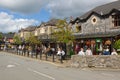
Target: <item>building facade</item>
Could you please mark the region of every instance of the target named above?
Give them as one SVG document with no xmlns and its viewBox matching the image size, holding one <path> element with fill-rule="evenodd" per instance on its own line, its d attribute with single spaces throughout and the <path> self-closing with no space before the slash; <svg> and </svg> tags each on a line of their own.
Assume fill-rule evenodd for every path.
<svg viewBox="0 0 120 80">
<path fill-rule="evenodd" d="M 35 36 L 35 32 L 36 26 L 29 26 L 29 27 L 19 30 L 18 35 L 19 35 L 21 39 L 25 39 L 30 37 L 30 34 L 34 34 Z"/>
<path fill-rule="evenodd" d="M 76 44 L 79 45 L 81 47 L 86 47 L 84 46 L 91 47 L 92 50 L 94 54 L 98 54 L 102 51 L 104 51 L 102 50 L 106 47 L 108 47 L 111 53 L 112 50 L 114 41 L 118 38 L 119 38 L 120 32 L 120 4 L 119 6 L 120 2 L 120 1 L 117 1 L 103 5 L 97 7 L 89 11 L 83 15 L 79 17 L 77 17 L 77 18 L 70 22 L 71 28 L 74 32 L 74 36 L 76 37 L 76 41 L 75 46 Z"/>
</svg>

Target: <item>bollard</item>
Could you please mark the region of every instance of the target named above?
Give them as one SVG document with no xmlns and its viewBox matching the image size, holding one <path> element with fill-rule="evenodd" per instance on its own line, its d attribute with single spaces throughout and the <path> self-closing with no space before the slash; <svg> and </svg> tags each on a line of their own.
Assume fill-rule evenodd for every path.
<svg viewBox="0 0 120 80">
<path fill-rule="evenodd" d="M 38 52 L 35 53 L 36 58 L 37 60 Z"/>
<path fill-rule="evenodd" d="M 29 57 L 29 55 L 30 51 L 27 51 L 27 57 Z"/>
<path fill-rule="evenodd" d="M 46 62 L 47 60 L 47 52 L 46 54 Z"/>
<path fill-rule="evenodd" d="M 31 52 L 31 58 L 33 58 L 33 52 Z"/>
<path fill-rule="evenodd" d="M 63 63 L 62 54 L 61 52 L 60 57 L 60 62 Z"/>
<path fill-rule="evenodd" d="M 40 52 L 40 61 L 42 58 L 42 52 Z"/>
<path fill-rule="evenodd" d="M 53 62 L 55 62 L 54 55 L 55 52 L 53 52 Z"/>
</svg>

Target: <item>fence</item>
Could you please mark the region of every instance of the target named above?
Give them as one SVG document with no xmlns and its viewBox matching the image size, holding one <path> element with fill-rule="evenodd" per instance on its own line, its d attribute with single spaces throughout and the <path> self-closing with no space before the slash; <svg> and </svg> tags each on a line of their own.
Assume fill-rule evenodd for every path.
<svg viewBox="0 0 120 80">
<path fill-rule="evenodd" d="M 70 56 L 69 55 L 65 55 L 65 57 L 64 59 L 62 55 L 58 56 L 57 54 L 56 56 L 56 52 L 54 52 L 50 55 L 47 53 L 41 53 L 43 52 L 36 53 L 36 51 L 20 50 L 18 50 L 9 48 L 3 51 L 6 51 L 13 54 L 26 57 L 37 59 L 48 61 L 53 62 L 61 63 L 61 64 L 70 59 Z"/>
</svg>

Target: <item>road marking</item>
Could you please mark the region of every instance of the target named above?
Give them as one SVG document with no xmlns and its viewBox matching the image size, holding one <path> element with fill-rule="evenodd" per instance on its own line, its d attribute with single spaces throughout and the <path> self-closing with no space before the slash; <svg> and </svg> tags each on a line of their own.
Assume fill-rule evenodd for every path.
<svg viewBox="0 0 120 80">
<path fill-rule="evenodd" d="M 54 80 L 56 79 L 48 75 L 37 71 L 30 68 L 28 68 L 28 70 L 37 74 L 48 78 L 52 80 Z"/>
<path fill-rule="evenodd" d="M 19 63 L 13 62 L 13 64 L 17 65 L 21 65 Z"/>
<path fill-rule="evenodd" d="M 114 77 L 114 75 L 106 73 L 100 73 L 105 76 L 109 76 Z"/>
<path fill-rule="evenodd" d="M 21 65 L 19 63 L 10 61 L 10 63 L 17 65 Z"/>
<path fill-rule="evenodd" d="M 16 66 L 15 65 L 7 65 L 7 68 L 11 68 Z"/>
</svg>

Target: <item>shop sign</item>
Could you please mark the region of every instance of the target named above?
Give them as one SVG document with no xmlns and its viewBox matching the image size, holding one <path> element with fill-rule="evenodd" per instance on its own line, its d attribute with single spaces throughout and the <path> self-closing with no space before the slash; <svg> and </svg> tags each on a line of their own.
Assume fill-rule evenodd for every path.
<svg viewBox="0 0 120 80">
<path fill-rule="evenodd" d="M 96 42 L 101 42 L 101 39 L 96 39 Z"/>
</svg>

